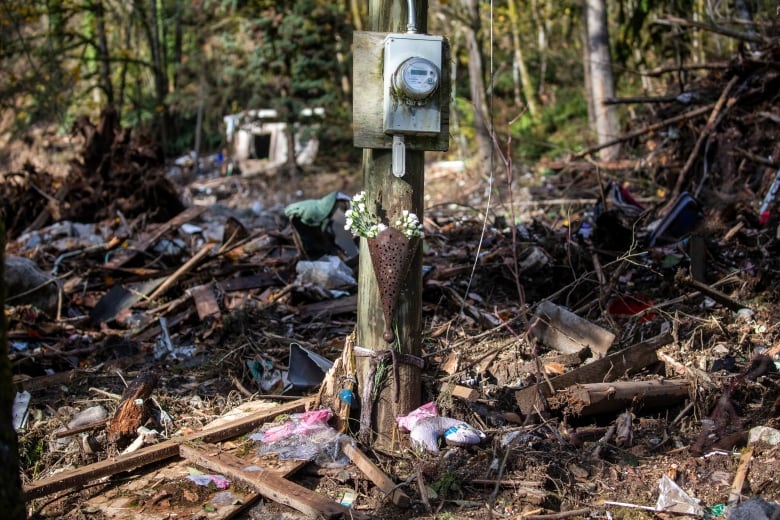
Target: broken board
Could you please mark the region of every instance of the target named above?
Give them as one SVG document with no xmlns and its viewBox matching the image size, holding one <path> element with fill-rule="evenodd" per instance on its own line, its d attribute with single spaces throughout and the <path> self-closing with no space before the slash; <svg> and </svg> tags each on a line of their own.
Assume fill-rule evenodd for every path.
<svg viewBox="0 0 780 520">
<path fill-rule="evenodd" d="M 229 500 L 225 503 L 221 502 L 228 496 L 219 490 L 200 487 L 186 479 L 195 465 L 187 460 L 179 460 L 112 487 L 84 502 L 82 511 L 90 513 L 102 512 L 107 518 L 120 519 L 141 518 L 145 520 L 167 520 L 175 515 L 179 518 L 198 518 L 208 511 L 208 518 L 217 520 L 228 519 L 250 505 L 258 498 L 258 494 L 231 481 L 231 485 L 226 491 L 230 493 Z M 283 461 L 287 464 L 274 466 L 271 470 L 281 478 L 295 472 L 305 463 L 300 461 Z"/>
<path fill-rule="evenodd" d="M 670 333 L 666 332 L 647 340 L 556 377 L 531 385 L 516 392 L 515 397 L 521 412 L 525 415 L 532 414 L 537 408 L 540 397 L 548 398 L 556 391 L 564 389 L 576 384 L 613 381 L 628 373 L 638 371 L 652 363 L 658 360 L 656 350 L 671 342 L 673 338 Z"/>
</svg>

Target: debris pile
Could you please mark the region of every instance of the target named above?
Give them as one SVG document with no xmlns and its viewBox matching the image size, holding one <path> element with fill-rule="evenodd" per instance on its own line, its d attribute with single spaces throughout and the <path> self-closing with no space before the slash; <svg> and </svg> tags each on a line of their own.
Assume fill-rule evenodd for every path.
<svg viewBox="0 0 780 520">
<path fill-rule="evenodd" d="M 473 517 L 540 518 L 560 512 L 596 516 L 623 509 L 694 515 L 745 515 L 776 509 L 780 418 L 778 273 L 779 225 L 775 183 L 779 171 L 778 106 L 780 46 L 735 59 L 732 64 L 688 88 L 699 107 L 666 102 L 647 114 L 646 125 L 622 138 L 639 158 L 606 165 L 583 159 L 595 150 L 551 166 L 555 179 L 535 188 L 537 200 L 524 211 L 512 208 L 488 224 L 466 211 L 438 206 L 425 217 L 423 310 L 426 407 L 401 417 L 394 452 L 369 454 L 353 438 L 362 394 L 351 375 L 358 346 L 350 345 L 356 307 L 356 244 L 342 232 L 349 210 L 343 186 L 283 205 L 237 204 L 270 187 L 265 180 L 202 175 L 180 190 L 165 176 L 155 147 L 132 139 L 105 113 L 99 125 L 77 122 L 86 144 L 73 178 L 60 185 L 29 168 L 20 184 L 3 183 L 5 213 L 27 215 L 10 222 L 13 238 L 8 244 L 9 346 L 18 392 L 17 412 L 27 497 L 49 515 L 75 518 L 87 509 L 111 517 L 168 518 L 172 511 L 226 518 L 261 497 L 314 517 L 421 517 L 443 512 Z M 309 418 L 325 440 L 301 458 L 283 456 L 247 435 L 305 436 Z M 128 470 L 142 475 L 134 483 L 110 478 Z M 67 490 L 79 491 L 52 501 L 43 498 Z"/>
<path fill-rule="evenodd" d="M 115 218 L 134 219 L 142 215 L 147 221 L 164 222 L 184 209 L 177 187 L 166 177 L 162 150 L 151 138 L 119 127 L 117 112 L 106 108 L 96 126 L 84 115 L 74 122 L 72 130 L 74 141 L 82 143 L 81 160 L 71 162 L 69 172 L 64 178 L 52 175 L 28 162 L 20 172 L 10 172 L 3 175 L 4 182 L 0 183 L 0 214 L 5 216 L 7 233 L 14 238 L 24 231 L 34 231 L 44 226 L 47 222 L 64 220 L 82 223 L 94 223 Z"/>
</svg>

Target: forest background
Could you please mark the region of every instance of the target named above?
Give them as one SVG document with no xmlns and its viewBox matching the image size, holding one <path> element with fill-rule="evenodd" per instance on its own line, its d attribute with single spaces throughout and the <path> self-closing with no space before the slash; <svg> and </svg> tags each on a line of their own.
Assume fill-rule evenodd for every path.
<svg viewBox="0 0 780 520">
<path fill-rule="evenodd" d="M 30 137 L 33 130 L 65 134 L 81 114 L 95 118 L 107 105 L 117 109 L 123 126 L 145 131 L 161 144 L 167 158 L 190 152 L 213 153 L 226 148 L 223 115 L 249 109 L 272 108 L 294 126 L 303 107 L 325 107 L 325 120 L 317 132 L 331 160 L 360 161 L 352 145 L 351 122 L 352 80 L 351 40 L 353 30 L 367 30 L 368 3 L 355 0 L 323 1 L 156 0 L 123 2 L 108 0 L 1 0 L 0 9 L 0 109 L 0 169 L 19 168 L 9 143 Z M 720 65 L 737 52 L 748 52 L 756 34 L 770 32 L 777 19 L 774 1 L 671 1 L 643 0 L 563 2 L 544 0 L 475 1 L 471 0 L 428 2 L 428 33 L 445 35 L 450 40 L 452 84 L 450 158 L 471 160 L 478 166 L 495 143 L 519 165 L 528 165 L 585 148 L 597 141 L 592 71 L 608 71 L 612 76 L 599 79 L 614 85 L 614 97 L 648 96 L 675 97 L 683 93 L 692 75 Z M 607 133 L 617 134 L 637 116 L 635 104 L 612 104 L 613 125 Z M 595 64 L 594 42 L 606 42 L 608 64 Z M 607 31 L 594 22 L 593 14 L 606 13 Z M 407 2 L 396 1 L 401 11 Z"/>
</svg>

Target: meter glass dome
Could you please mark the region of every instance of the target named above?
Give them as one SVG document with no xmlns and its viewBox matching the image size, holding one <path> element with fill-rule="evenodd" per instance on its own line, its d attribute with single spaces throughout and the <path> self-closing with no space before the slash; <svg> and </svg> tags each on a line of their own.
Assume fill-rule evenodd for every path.
<svg viewBox="0 0 780 520">
<path fill-rule="evenodd" d="M 417 100 L 422 100 L 428 97 L 435 91 L 438 86 L 439 80 L 439 73 L 437 67 L 430 61 L 424 58 L 417 57 L 409 59 L 402 63 L 395 73 L 394 78 L 395 87 L 401 91 L 404 95 Z"/>
</svg>

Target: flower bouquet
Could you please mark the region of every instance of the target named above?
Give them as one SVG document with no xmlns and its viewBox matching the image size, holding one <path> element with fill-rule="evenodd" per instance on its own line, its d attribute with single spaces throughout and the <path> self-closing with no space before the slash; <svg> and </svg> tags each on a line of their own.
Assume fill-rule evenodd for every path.
<svg viewBox="0 0 780 520">
<path fill-rule="evenodd" d="M 353 197 L 351 209 L 347 210 L 345 229 L 357 236 L 366 237 L 374 272 L 377 280 L 385 321 L 384 339 L 389 343 L 393 341 L 392 320 L 409 263 L 419 239 L 424 235 L 418 217 L 405 209 L 392 227 L 385 224 L 366 206 L 366 192 L 360 192 Z"/>
</svg>

